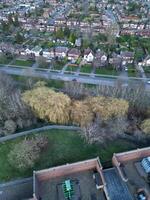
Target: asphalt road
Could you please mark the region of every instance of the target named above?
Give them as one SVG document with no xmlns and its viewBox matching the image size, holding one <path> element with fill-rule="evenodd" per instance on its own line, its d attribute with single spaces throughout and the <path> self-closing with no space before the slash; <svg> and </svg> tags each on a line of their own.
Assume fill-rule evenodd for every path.
<svg viewBox="0 0 150 200">
<path fill-rule="evenodd" d="M 91 74 L 87 75 L 83 73 L 79 74 L 75 74 L 67 73 L 62 74 L 61 72 L 59 73 L 56 71 L 50 71 L 43 69 L 38 69 L 40 68 L 34 69 L 28 69 L 28 67 L 10 66 L 1 65 L 0 70 L 1 71 L 7 73 L 7 74 L 24 76 L 37 77 L 41 78 L 58 80 L 69 81 L 74 81 L 78 82 L 83 83 L 98 85 L 103 85 L 114 86 L 117 80 L 119 80 L 123 81 L 125 87 L 126 86 L 127 86 L 130 81 L 131 83 L 131 81 L 138 84 L 139 83 L 142 81 L 144 82 L 147 90 L 150 90 L 150 84 L 146 83 L 148 82 L 148 79 L 138 78 L 120 77 L 119 75 L 118 77 L 114 76 L 92 76 Z"/>
</svg>

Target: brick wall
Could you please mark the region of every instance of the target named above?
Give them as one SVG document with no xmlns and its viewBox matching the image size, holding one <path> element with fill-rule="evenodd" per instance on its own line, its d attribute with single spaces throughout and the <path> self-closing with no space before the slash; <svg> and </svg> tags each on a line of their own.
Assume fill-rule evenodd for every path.
<svg viewBox="0 0 150 200">
<path fill-rule="evenodd" d="M 131 160 L 135 160 L 146 157 L 150 156 L 150 147 L 146 148 L 140 149 L 135 150 L 122 153 L 114 154 L 113 159 L 112 157 L 113 164 L 118 165 L 118 164 L 119 163 L 123 163 Z M 118 161 L 118 163 L 116 162 Z"/>
</svg>

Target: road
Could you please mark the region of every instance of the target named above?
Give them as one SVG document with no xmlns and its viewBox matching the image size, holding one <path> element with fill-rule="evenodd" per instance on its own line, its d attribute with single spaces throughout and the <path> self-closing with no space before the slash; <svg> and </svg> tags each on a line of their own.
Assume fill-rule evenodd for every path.
<svg viewBox="0 0 150 200">
<path fill-rule="evenodd" d="M 145 85 L 147 90 L 150 90 L 150 84 L 147 83 L 148 79 L 144 78 L 134 78 L 114 76 L 97 75 L 94 77 L 90 76 L 90 74 L 86 74 L 82 73 L 78 74 L 69 72 L 67 73 L 62 74 L 61 71 L 53 70 L 49 71 L 49 69 L 39 69 L 41 68 L 32 69 L 28 70 L 30 69 L 28 67 L 16 66 L 1 65 L 0 70 L 0 71 L 4 72 L 8 74 L 15 75 L 24 76 L 37 77 L 41 78 L 58 80 L 69 81 L 74 81 L 78 82 L 83 83 L 98 85 L 103 85 L 114 86 L 117 80 L 121 80 L 124 84 L 124 86 L 127 86 L 130 81 L 131 83 L 131 81 L 138 84 L 140 82 L 141 84 L 141 81 L 146 84 Z"/>
<path fill-rule="evenodd" d="M 0 67 L 0 71 L 4 72 L 8 74 L 15 75 L 25 76 L 36 77 L 50 79 L 58 80 L 69 81 L 75 81 L 83 83 L 99 85 L 100 84 L 104 85 L 108 85 L 113 86 L 116 81 L 117 80 L 113 78 L 97 77 L 92 77 L 84 75 L 79 75 L 64 73 L 64 74 L 53 71 L 48 72 L 48 70 L 40 69 L 33 69 L 29 71 L 26 66 L 25 68 L 21 67 L 3 66 L 5 67 Z"/>
</svg>

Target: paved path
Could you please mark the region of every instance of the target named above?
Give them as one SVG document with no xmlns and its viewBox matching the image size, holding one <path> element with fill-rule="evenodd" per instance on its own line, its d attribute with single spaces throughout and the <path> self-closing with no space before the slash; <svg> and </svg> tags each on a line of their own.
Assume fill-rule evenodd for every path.
<svg viewBox="0 0 150 200">
<path fill-rule="evenodd" d="M 15 139 L 18 137 L 19 137 L 32 134 L 33 133 L 39 133 L 39 132 L 48 130 L 57 129 L 72 130 L 80 131 L 81 129 L 78 127 L 74 126 L 70 126 L 54 125 L 48 125 L 50 126 L 45 126 L 40 128 L 30 129 L 32 130 L 25 131 L 10 135 L 6 136 L 0 138 L 0 143 L 10 140 Z"/>
<path fill-rule="evenodd" d="M 21 200 L 29 198 L 31 198 L 33 194 L 33 179 L 31 178 L 28 178 L 24 179 L 8 182 L 4 184 L 0 184 L 0 200 Z"/>
</svg>

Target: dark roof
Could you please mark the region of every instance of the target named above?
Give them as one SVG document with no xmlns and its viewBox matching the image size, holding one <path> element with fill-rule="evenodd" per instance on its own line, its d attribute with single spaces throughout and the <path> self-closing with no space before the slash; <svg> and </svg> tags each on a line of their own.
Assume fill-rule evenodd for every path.
<svg viewBox="0 0 150 200">
<path fill-rule="evenodd" d="M 88 48 L 84 50 L 84 55 L 89 55 L 91 52 L 93 55 L 93 51 L 89 48 Z"/>
<path fill-rule="evenodd" d="M 109 196 L 111 200 L 133 200 L 133 197 L 131 195 L 125 182 L 123 182 L 121 178 L 117 172 L 115 168 L 111 168 L 113 169 L 104 170 L 104 175 L 107 185 L 106 185 Z"/>
<path fill-rule="evenodd" d="M 68 56 L 70 54 L 76 55 L 80 55 L 80 51 L 78 49 L 74 48 L 73 48 L 68 52 Z"/>
<path fill-rule="evenodd" d="M 123 51 L 122 53 L 121 51 L 121 56 L 124 57 L 134 57 L 134 52 L 127 51 Z"/>
</svg>

